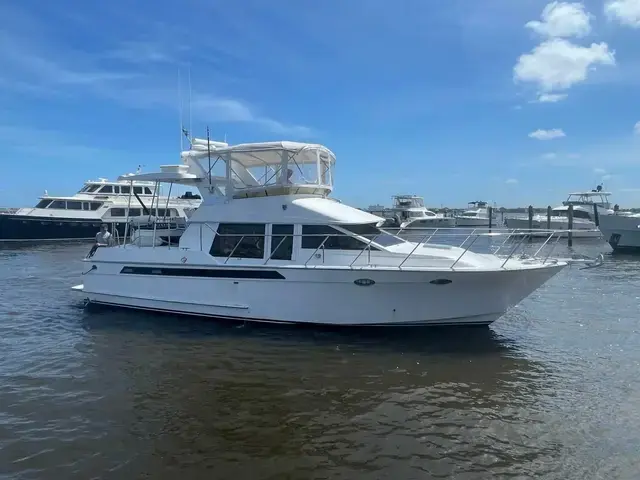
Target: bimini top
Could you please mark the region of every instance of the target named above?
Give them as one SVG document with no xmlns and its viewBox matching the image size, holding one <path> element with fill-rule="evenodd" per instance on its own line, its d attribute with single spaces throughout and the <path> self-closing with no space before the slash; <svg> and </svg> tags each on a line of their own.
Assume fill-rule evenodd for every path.
<svg viewBox="0 0 640 480">
<path fill-rule="evenodd" d="M 161 172 L 124 176 L 119 180 L 169 182 L 195 185 L 203 193 L 210 195 L 221 195 L 235 199 L 265 196 L 292 195 L 309 195 L 325 197 L 329 195 L 333 186 L 333 173 L 336 160 L 335 155 L 323 145 L 285 141 L 241 144 L 230 146 L 225 143 L 192 138 L 190 150 L 181 152 L 182 165 L 166 165 L 161 167 Z"/>
<path fill-rule="evenodd" d="M 238 144 L 230 146 L 219 142 L 209 142 L 209 149 L 206 140 L 194 139 L 191 150 L 182 153 L 182 158 L 206 158 L 210 154 L 214 157 L 225 156 L 246 167 L 250 167 L 282 164 L 283 151 L 293 155 L 293 159 L 297 163 L 303 164 L 316 163 L 318 154 L 326 161 L 335 162 L 335 155 L 324 145 L 286 141 L 253 143 Z"/>
<path fill-rule="evenodd" d="M 201 139 L 193 139 L 190 150 L 181 153 L 182 160 L 189 168 L 189 172 L 195 174 L 203 180 L 200 189 L 207 186 L 212 194 L 214 190 L 224 191 L 224 195 L 235 199 L 262 196 L 285 195 L 310 195 L 327 196 L 333 189 L 333 174 L 336 158 L 333 152 L 323 145 L 286 141 L 238 144 L 230 146 L 222 142 L 214 142 Z"/>
</svg>

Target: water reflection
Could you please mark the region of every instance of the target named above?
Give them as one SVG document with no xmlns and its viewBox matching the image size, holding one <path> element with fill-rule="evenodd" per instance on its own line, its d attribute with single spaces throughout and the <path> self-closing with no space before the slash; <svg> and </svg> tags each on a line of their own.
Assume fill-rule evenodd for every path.
<svg viewBox="0 0 640 480">
<path fill-rule="evenodd" d="M 485 430 L 490 422 L 489 412 L 529 408 L 536 398 L 536 384 L 545 374 L 544 367 L 521 356 L 516 345 L 486 328 L 450 329 L 420 329 L 408 335 L 406 330 L 315 329 L 243 325 L 125 312 L 102 312 L 83 315 L 82 324 L 92 338 L 91 367 L 115 384 L 128 386 L 131 413 L 130 433 L 151 440 L 152 449 L 128 467 L 134 470 L 152 465 L 154 478 L 168 478 L 174 469 L 199 473 L 213 467 L 224 479 L 238 474 L 260 479 L 294 473 L 351 475 L 372 468 L 385 470 L 385 462 L 402 459 L 426 460 L 452 450 L 463 456 L 491 443 Z M 453 438 L 461 432 L 476 432 L 461 445 Z M 450 460 L 443 463 L 442 472 L 453 472 L 455 461 Z M 527 454 L 539 455 L 545 447 L 537 447 Z M 121 390 L 112 405 L 123 400 Z M 396 464 L 389 472 L 403 472 Z"/>
</svg>

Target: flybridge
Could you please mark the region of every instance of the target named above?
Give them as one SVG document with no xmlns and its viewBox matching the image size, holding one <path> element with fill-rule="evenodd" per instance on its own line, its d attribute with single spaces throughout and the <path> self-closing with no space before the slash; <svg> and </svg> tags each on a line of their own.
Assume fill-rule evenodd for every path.
<svg viewBox="0 0 640 480">
<path fill-rule="evenodd" d="M 315 195 L 326 197 L 331 193 L 333 186 L 333 179 L 336 157 L 329 149 L 321 145 L 286 141 L 240 144 L 231 146 L 226 143 L 195 138 L 191 142 L 191 150 L 181 152 L 182 165 L 167 165 L 158 173 L 120 177 L 124 180 L 153 180 L 159 182 L 183 183 L 196 185 L 201 189 L 208 189 L 209 193 L 223 195 L 234 199 L 280 195 Z"/>
</svg>

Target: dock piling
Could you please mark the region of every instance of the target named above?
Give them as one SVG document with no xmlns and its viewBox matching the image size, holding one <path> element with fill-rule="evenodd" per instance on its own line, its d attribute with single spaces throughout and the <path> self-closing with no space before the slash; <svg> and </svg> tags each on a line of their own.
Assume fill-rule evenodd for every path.
<svg viewBox="0 0 640 480">
<path fill-rule="evenodd" d="M 529 241 L 532 241 L 533 237 L 532 235 L 533 231 L 533 219 L 534 209 L 532 205 L 529 205 L 528 210 L 528 221 L 529 237 Z"/>
<path fill-rule="evenodd" d="M 569 205 L 568 212 L 568 230 L 569 228 L 568 237 L 568 247 L 572 247 L 573 241 L 573 236 L 572 232 L 573 228 L 573 205 Z"/>
<path fill-rule="evenodd" d="M 551 230 L 551 224 L 552 208 L 553 207 L 549 206 L 547 208 L 547 230 Z"/>
<path fill-rule="evenodd" d="M 488 208 L 489 224 L 489 230 L 491 230 L 493 225 L 493 219 L 492 217 L 493 213 L 493 209 L 490 205 Z"/>
<path fill-rule="evenodd" d="M 593 207 L 594 211 L 594 222 L 596 227 L 599 227 L 599 215 L 598 208 L 597 204 L 594 203 Z"/>
</svg>

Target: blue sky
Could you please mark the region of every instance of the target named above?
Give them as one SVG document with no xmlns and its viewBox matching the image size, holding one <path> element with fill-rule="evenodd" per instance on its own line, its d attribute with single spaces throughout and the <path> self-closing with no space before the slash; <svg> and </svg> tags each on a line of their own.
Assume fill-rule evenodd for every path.
<svg viewBox="0 0 640 480">
<path fill-rule="evenodd" d="M 183 118 L 197 136 L 204 136 L 208 124 L 214 137 L 233 143 L 289 139 L 322 143 L 334 151 L 338 158 L 334 196 L 357 206 L 389 202 L 393 193 L 423 194 L 428 205 L 464 206 L 468 200 L 484 199 L 508 206 L 558 204 L 570 191 L 592 188 L 602 180 L 621 206 L 640 206 L 640 122 L 640 44 L 640 0 L 602 0 L 572 3 L 525 0 L 400 0 L 327 0 L 322 2 L 241 0 L 234 2 L 195 0 L 145 2 L 116 0 L 109 2 L 23 0 L 0 3 L 0 141 L 3 172 L 0 188 L 0 206 L 32 205 L 46 188 L 50 194 L 73 194 L 87 178 L 115 177 L 144 164 L 146 172 L 177 161 L 180 149 L 178 77 L 181 71 Z M 189 115 L 187 80 L 190 68 L 192 89 Z"/>
</svg>

